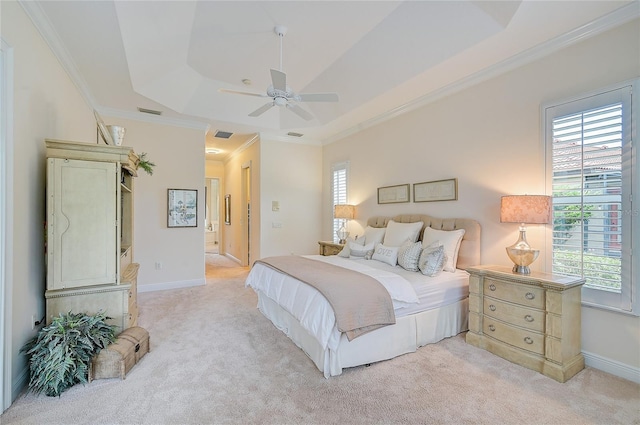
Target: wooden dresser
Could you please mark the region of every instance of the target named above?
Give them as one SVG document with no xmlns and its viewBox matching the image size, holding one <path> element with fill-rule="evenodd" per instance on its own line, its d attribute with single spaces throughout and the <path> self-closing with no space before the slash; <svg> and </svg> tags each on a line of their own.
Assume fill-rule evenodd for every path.
<svg viewBox="0 0 640 425">
<path fill-rule="evenodd" d="M 584 359 L 581 353 L 581 288 L 585 279 L 536 272 L 526 275 L 512 273 L 511 268 L 499 266 L 478 266 L 467 269 L 470 274 L 469 289 L 469 331 L 466 337 L 467 343 L 485 349 L 510 361 L 539 372 L 563 383 L 584 368 Z"/>
</svg>

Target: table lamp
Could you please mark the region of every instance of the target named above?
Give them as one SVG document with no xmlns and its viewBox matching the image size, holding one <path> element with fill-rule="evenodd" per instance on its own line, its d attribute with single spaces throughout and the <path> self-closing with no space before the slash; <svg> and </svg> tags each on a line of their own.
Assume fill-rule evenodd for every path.
<svg viewBox="0 0 640 425">
<path fill-rule="evenodd" d="M 514 264 L 512 271 L 519 274 L 530 274 L 530 270 L 529 265 L 533 263 L 537 258 L 540 250 L 532 249 L 527 242 L 526 237 L 526 229 L 525 224 L 546 224 L 550 222 L 551 216 L 551 197 L 543 195 L 511 195 L 501 197 L 500 221 L 504 223 L 520 223 L 519 234 L 518 240 L 512 245 L 506 248 L 506 252 Z"/>
<path fill-rule="evenodd" d="M 346 238 L 350 235 L 346 228 L 347 220 L 353 219 L 355 215 L 355 206 L 346 204 L 339 204 L 334 206 L 334 219 L 343 219 L 342 226 L 337 230 L 336 234 L 339 240 L 339 243 L 343 244 L 346 242 Z"/>
</svg>

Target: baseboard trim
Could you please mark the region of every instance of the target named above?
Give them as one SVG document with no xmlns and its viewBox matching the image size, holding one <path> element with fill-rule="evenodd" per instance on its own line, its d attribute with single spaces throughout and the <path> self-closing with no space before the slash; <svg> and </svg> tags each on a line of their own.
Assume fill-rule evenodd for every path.
<svg viewBox="0 0 640 425">
<path fill-rule="evenodd" d="M 151 284 L 138 285 L 138 293 L 146 292 L 150 292 L 184 288 L 191 287 L 199 286 L 203 286 L 207 283 L 205 279 L 194 279 L 196 280 L 182 281 L 166 282 Z"/>
<path fill-rule="evenodd" d="M 240 265 L 242 264 L 240 260 L 232 255 L 228 253 L 225 253 L 224 256 L 228 258 L 237 263 Z"/>
<path fill-rule="evenodd" d="M 12 389 L 11 401 L 13 403 L 27 386 L 29 381 L 30 375 L 29 365 L 27 364 L 22 370 L 15 381 L 13 382 Z"/>
<path fill-rule="evenodd" d="M 603 357 L 593 353 L 583 351 L 582 353 L 584 357 L 586 366 L 592 367 L 622 378 L 640 384 L 640 368 L 630 366 L 608 358 Z"/>
</svg>

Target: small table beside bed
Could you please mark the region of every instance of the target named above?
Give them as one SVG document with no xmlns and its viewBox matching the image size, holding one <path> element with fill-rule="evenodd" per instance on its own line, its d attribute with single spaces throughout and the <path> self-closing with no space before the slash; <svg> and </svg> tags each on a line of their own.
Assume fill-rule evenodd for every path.
<svg viewBox="0 0 640 425">
<path fill-rule="evenodd" d="M 458 218 L 442 219 L 420 214 L 389 217 L 373 217 L 368 220 L 364 234 L 356 239 L 348 239 L 344 249 L 337 255 L 328 256 L 274 257 L 259 260 L 253 265 L 245 284 L 254 289 L 258 297 L 258 310 L 308 355 L 325 377 L 340 375 L 343 369 L 377 362 L 415 351 L 421 347 L 468 330 L 469 298 L 469 275 L 464 269 L 480 264 L 480 224 L 475 220 Z"/>
</svg>

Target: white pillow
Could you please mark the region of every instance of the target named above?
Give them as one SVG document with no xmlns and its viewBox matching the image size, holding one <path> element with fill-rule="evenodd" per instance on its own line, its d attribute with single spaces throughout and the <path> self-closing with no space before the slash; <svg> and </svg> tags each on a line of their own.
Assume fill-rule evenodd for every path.
<svg viewBox="0 0 640 425">
<path fill-rule="evenodd" d="M 447 260 L 447 256 L 445 252 L 444 247 L 439 241 L 434 241 L 434 242 L 422 250 L 418 264 L 422 274 L 432 277 L 437 276 L 442 270 Z"/>
<path fill-rule="evenodd" d="M 426 226 L 423 235 L 422 243 L 425 248 L 436 241 L 440 241 L 444 247 L 444 250 L 447 256 L 444 266 L 444 271 L 455 272 L 457 263 L 458 253 L 461 241 L 465 233 L 465 229 L 461 229 L 450 231 L 437 230 Z"/>
<path fill-rule="evenodd" d="M 370 243 L 374 243 L 374 246 L 379 243 L 382 243 L 385 235 L 386 228 L 375 228 L 368 225 L 365 230 L 363 238 L 364 242 L 368 244 Z"/>
<path fill-rule="evenodd" d="M 360 245 L 356 242 L 349 242 L 350 255 L 351 259 L 355 257 L 358 258 L 363 258 L 370 259 L 375 246 L 373 243 L 364 245 Z"/>
<path fill-rule="evenodd" d="M 373 260 L 381 261 L 382 262 L 388 264 L 392 266 L 396 266 L 397 262 L 398 251 L 399 247 L 389 247 L 379 243 L 376 247 L 372 257 Z"/>
<path fill-rule="evenodd" d="M 364 245 L 364 241 L 365 242 L 364 238 L 357 238 L 355 239 L 351 237 L 348 237 L 343 248 L 337 255 L 344 258 L 349 258 L 350 254 L 350 243 L 352 242 L 359 245 Z"/>
<path fill-rule="evenodd" d="M 419 271 L 418 263 L 422 250 L 422 246 L 421 242 L 413 242 L 407 241 L 399 248 L 397 261 L 400 266 L 406 270 L 411 271 Z"/>
<path fill-rule="evenodd" d="M 399 247 L 408 240 L 412 242 L 416 242 L 418 238 L 421 229 L 424 224 L 422 221 L 413 223 L 400 223 L 390 220 L 387 225 L 383 243 L 386 246 L 392 246 Z"/>
</svg>

